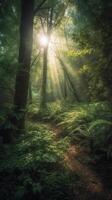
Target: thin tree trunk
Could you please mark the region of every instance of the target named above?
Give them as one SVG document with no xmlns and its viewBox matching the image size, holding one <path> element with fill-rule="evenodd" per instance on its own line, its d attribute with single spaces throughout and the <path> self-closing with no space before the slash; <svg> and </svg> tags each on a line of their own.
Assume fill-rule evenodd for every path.
<svg viewBox="0 0 112 200">
<path fill-rule="evenodd" d="M 41 99 L 40 108 L 44 108 L 46 107 L 47 93 L 47 76 L 48 60 L 48 51 L 50 39 L 52 29 L 53 13 L 53 8 L 51 8 L 49 12 L 49 15 L 47 19 L 47 33 L 46 35 L 48 39 L 48 44 L 44 47 L 43 54 L 43 71 L 42 84 L 41 95 Z M 42 20 L 41 22 L 42 26 L 44 34 L 45 34 L 44 27 L 44 23 L 43 25 Z"/>
<path fill-rule="evenodd" d="M 15 124 L 18 129 L 22 129 L 24 128 L 25 116 L 25 112 L 27 101 L 28 91 L 30 72 L 31 54 L 32 50 L 32 46 L 33 28 L 33 21 L 34 13 L 33 15 L 34 9 L 34 0 L 28 0 L 30 1 L 25 0 L 21 0 L 21 15 L 20 34 L 20 39 L 19 56 L 18 60 L 19 64 L 19 67 L 18 72 L 16 77 L 15 94 L 14 100 L 15 110 L 17 114 L 22 117 L 19 117 L 19 118 L 15 120 Z"/>
<path fill-rule="evenodd" d="M 47 62 L 48 56 L 48 46 L 44 48 L 43 53 L 43 70 L 42 83 L 41 98 L 41 108 L 44 107 L 46 107 L 46 101 L 47 93 L 46 95 L 47 91 L 47 68 L 48 60 Z"/>
</svg>

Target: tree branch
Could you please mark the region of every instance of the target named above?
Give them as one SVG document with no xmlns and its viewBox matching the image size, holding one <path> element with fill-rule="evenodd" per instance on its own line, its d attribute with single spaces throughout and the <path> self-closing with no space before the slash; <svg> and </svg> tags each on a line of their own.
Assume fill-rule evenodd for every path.
<svg viewBox="0 0 112 200">
<path fill-rule="evenodd" d="M 44 34 L 46 34 L 45 29 L 44 22 L 42 21 L 42 17 L 39 18 L 41 23 L 42 29 Z"/>
</svg>

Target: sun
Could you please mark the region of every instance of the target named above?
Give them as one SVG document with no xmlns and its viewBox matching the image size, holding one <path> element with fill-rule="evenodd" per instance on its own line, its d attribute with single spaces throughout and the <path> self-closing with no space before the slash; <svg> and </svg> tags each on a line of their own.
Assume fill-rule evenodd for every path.
<svg viewBox="0 0 112 200">
<path fill-rule="evenodd" d="M 49 43 L 49 40 L 47 36 L 45 35 L 41 35 L 40 38 L 40 44 L 42 47 L 46 47 Z"/>
</svg>

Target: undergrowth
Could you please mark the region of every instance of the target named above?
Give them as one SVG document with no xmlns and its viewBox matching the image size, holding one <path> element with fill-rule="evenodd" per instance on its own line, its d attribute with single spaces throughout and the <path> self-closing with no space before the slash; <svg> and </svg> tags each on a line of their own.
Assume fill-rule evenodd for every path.
<svg viewBox="0 0 112 200">
<path fill-rule="evenodd" d="M 72 105 L 70 104 L 62 104 L 59 102 L 54 102 L 56 103 L 48 104 L 48 110 L 41 113 L 43 114 L 39 113 L 39 117 L 43 119 L 43 120 L 52 121 L 56 123 L 58 125 L 63 129 L 64 134 L 70 137 L 72 142 L 77 143 L 81 145 L 89 146 L 89 147 L 91 151 L 91 155 L 98 160 L 103 159 L 101 158 L 107 159 L 111 159 L 112 157 L 112 145 L 111 147 L 112 139 L 112 113 L 109 108 L 107 104 L 102 102 L 98 103 L 80 104 L 82 103 Z"/>
<path fill-rule="evenodd" d="M 74 200 L 74 198 L 78 200 L 80 199 L 87 200 L 92 199 L 91 195 L 84 184 L 81 180 L 80 174 L 70 172 L 64 162 L 64 156 L 69 146 L 70 142 L 75 143 L 79 145 L 88 146 L 91 150 L 91 156 L 97 160 L 101 160 L 102 158 L 111 159 L 112 157 L 112 149 L 111 145 L 112 141 L 112 114 L 109 109 L 108 106 L 103 103 L 83 104 L 66 105 L 59 102 L 55 102 L 57 103 L 48 104 L 48 109 L 41 112 L 34 106 L 29 108 L 29 118 L 26 124 L 27 129 L 26 134 L 20 135 L 16 140 L 14 144 L 5 144 L 0 146 L 0 178 L 1 176 L 0 185 L 0 199 L 5 200 L 31 200 L 35 199 L 44 200 Z M 64 135 L 59 141 L 55 140 L 54 137 L 53 132 L 49 130 L 48 126 L 38 122 L 39 120 L 44 122 L 45 121 L 55 122 L 63 131 Z M 92 194 L 94 199 L 100 199 L 100 197 L 96 197 Z M 36 121 L 32 123 L 32 119 Z"/>
<path fill-rule="evenodd" d="M 30 200 L 35 199 L 46 200 L 44 199 L 55 200 L 53 199 L 59 200 L 63 199 L 68 200 L 73 198 L 72 182 L 77 182 L 79 180 L 77 175 L 73 177 L 66 168 L 63 161 L 63 156 L 66 151 L 69 144 L 69 139 L 66 137 L 62 139 L 59 142 L 54 140 L 53 132 L 49 131 L 47 127 L 40 124 L 38 125 L 35 123 L 27 122 L 27 132 L 25 135 L 21 135 L 17 140 L 15 144 L 5 145 L 0 149 L 1 152 L 0 157 L 0 199 L 5 200 Z"/>
</svg>

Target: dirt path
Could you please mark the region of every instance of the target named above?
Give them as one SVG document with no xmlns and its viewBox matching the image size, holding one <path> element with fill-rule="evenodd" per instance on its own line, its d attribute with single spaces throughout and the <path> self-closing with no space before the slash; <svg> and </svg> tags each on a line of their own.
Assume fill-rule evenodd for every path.
<svg viewBox="0 0 112 200">
<path fill-rule="evenodd" d="M 69 170 L 75 174 L 79 174 L 80 176 L 81 181 L 85 186 L 87 191 L 92 194 L 96 194 L 99 195 L 99 199 L 98 197 L 97 200 L 112 200 L 112 193 L 109 193 L 108 191 L 103 184 L 101 179 L 99 177 L 97 173 L 87 164 L 86 159 L 90 158 L 89 157 L 88 150 L 83 148 L 84 147 L 80 147 L 77 145 L 73 145 L 71 143 L 66 154 L 65 155 L 65 163 Z M 45 123 L 41 122 L 44 124 L 53 132 L 56 140 L 59 140 L 61 136 L 62 132 L 63 133 L 62 129 L 58 126 L 54 124 L 47 122 Z M 83 200 L 83 198 L 79 199 L 82 200 Z M 88 199 L 86 200 L 90 199 L 91 198 L 86 198 Z M 94 198 L 94 200 L 96 200 L 96 198 Z M 92 197 L 91 200 L 93 199 L 93 198 Z"/>
<path fill-rule="evenodd" d="M 97 176 L 95 172 L 89 168 L 90 167 L 86 165 L 88 164 L 84 164 L 83 161 L 87 155 L 86 154 L 86 153 L 81 151 L 83 150 L 75 145 L 71 145 L 73 146 L 70 146 L 66 155 L 65 156 L 65 160 L 70 170 L 73 170 L 71 171 L 79 173 L 81 178 L 83 182 L 86 186 L 88 190 L 89 191 L 93 193 L 95 192 L 96 193 L 101 193 L 105 190 L 104 189 L 103 185 L 100 180 Z"/>
<path fill-rule="evenodd" d="M 108 200 L 112 200 L 112 190 L 111 190 L 106 187 L 105 186 L 100 176 L 85 162 L 84 164 L 84 160 L 85 161 L 88 156 L 89 158 L 88 152 L 83 147 L 79 147 L 76 145 L 70 145 L 69 149 L 68 150 L 66 155 L 65 156 L 65 161 L 68 167 L 72 172 L 77 173 L 80 175 L 81 181 L 86 187 L 87 191 L 88 192 L 97 196 L 97 197 L 93 199 L 97 200 L 95 199 Z M 111 175 L 110 173 L 110 178 L 112 178 Z M 104 176 L 104 174 L 101 175 Z M 88 197 L 87 200 L 89 199 Z M 80 199 L 82 200 L 82 198 Z"/>
</svg>

